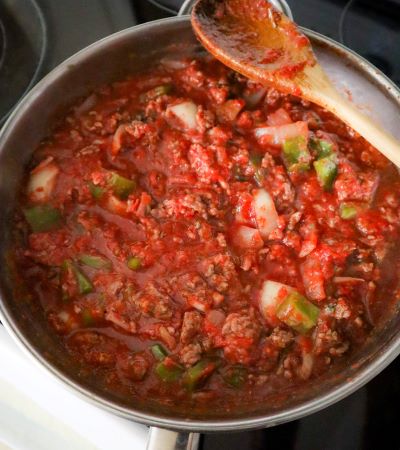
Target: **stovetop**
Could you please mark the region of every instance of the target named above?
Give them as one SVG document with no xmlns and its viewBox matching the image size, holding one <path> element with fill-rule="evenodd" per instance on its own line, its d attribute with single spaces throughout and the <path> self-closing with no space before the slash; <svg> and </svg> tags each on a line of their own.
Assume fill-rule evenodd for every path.
<svg viewBox="0 0 400 450">
<path fill-rule="evenodd" d="M 179 7 L 183 0 L 70 0 L 66 1 L 48 0 L 0 0 L 0 120 L 25 91 L 52 68 L 67 57 L 100 38 L 132 25 L 172 15 Z M 400 360 L 399 358 L 367 385 L 346 399 L 320 412 L 300 420 L 272 428 L 259 431 L 202 436 L 202 450 L 226 449 L 233 450 L 311 450 L 315 449 L 332 450 L 400 449 L 400 437 L 397 429 L 398 406 L 400 402 Z M 400 86 L 400 0 L 287 0 L 298 23 L 343 43 L 368 59 Z M 27 7 L 32 11 L 27 22 L 21 11 L 27 12 Z M 17 53 L 12 49 L 17 45 Z"/>
</svg>

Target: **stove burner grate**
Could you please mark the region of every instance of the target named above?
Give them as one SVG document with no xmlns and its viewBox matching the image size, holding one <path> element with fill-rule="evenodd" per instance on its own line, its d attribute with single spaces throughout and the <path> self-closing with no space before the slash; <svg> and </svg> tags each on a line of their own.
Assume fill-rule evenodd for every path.
<svg viewBox="0 0 400 450">
<path fill-rule="evenodd" d="M 1 0 L 0 6 L 0 124 L 4 121 L 14 106 L 37 80 L 41 73 L 47 46 L 47 28 L 42 12 L 34 0 Z"/>
<path fill-rule="evenodd" d="M 339 26 L 339 35 L 341 42 L 366 58 L 395 82 L 400 86 L 400 29 L 399 25 L 400 17 L 400 0 L 381 0 L 378 2 L 370 0 L 350 0 L 346 5 L 342 11 Z"/>
</svg>

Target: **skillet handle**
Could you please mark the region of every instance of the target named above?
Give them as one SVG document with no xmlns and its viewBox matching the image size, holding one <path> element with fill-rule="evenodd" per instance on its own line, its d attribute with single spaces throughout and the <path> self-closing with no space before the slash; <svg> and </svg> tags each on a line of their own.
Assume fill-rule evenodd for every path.
<svg viewBox="0 0 400 450">
<path fill-rule="evenodd" d="M 200 434 L 198 433 L 185 433 L 177 432 L 155 427 L 150 427 L 149 437 L 147 444 L 147 450 L 197 450 L 199 446 Z"/>
</svg>

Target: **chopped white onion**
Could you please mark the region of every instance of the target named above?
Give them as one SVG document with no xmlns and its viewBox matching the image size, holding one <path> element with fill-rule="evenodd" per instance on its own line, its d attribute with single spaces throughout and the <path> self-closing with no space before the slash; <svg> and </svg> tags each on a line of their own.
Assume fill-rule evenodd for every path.
<svg viewBox="0 0 400 450">
<path fill-rule="evenodd" d="M 251 108 L 256 107 L 265 95 L 267 91 L 267 88 L 261 88 L 255 91 L 254 91 L 249 94 L 243 96 L 246 102 L 247 107 Z"/>
<path fill-rule="evenodd" d="M 243 225 L 239 225 L 234 231 L 232 240 L 234 245 L 241 248 L 251 248 L 255 249 L 262 248 L 264 244 L 264 242 L 258 229 L 256 229 Z"/>
<path fill-rule="evenodd" d="M 174 116 L 179 119 L 179 121 L 183 124 L 185 128 L 190 129 L 196 129 L 197 125 L 197 121 L 196 117 L 197 113 L 197 107 L 192 101 L 186 101 L 181 103 L 171 106 L 167 108 L 167 117 L 172 114 Z"/>
<path fill-rule="evenodd" d="M 286 285 L 278 282 L 268 280 L 263 283 L 260 295 L 260 310 L 262 315 L 267 319 L 272 319 L 276 318 L 276 309 L 283 300 L 284 300 L 288 293 L 289 293 L 295 290 L 291 287 Z"/>
<path fill-rule="evenodd" d="M 167 58 L 164 58 L 160 61 L 162 65 L 169 69 L 176 70 L 184 69 L 184 68 L 188 67 L 190 63 L 188 59 L 183 59 L 171 58 L 165 57 Z"/>
<path fill-rule="evenodd" d="M 222 327 L 226 317 L 224 313 L 222 311 L 218 310 L 211 310 L 206 314 L 206 318 L 208 322 L 217 327 Z"/>
<path fill-rule="evenodd" d="M 113 155 L 115 155 L 119 153 L 121 149 L 123 136 L 125 132 L 126 126 L 125 124 L 121 124 L 123 125 L 119 125 L 113 136 L 111 147 L 111 151 Z"/>
<path fill-rule="evenodd" d="M 298 375 L 304 380 L 306 380 L 311 376 L 314 363 L 314 358 L 312 354 L 310 353 L 303 352 L 302 355 L 302 364 L 299 368 L 298 371 Z"/>
<path fill-rule="evenodd" d="M 159 329 L 159 334 L 162 340 L 165 342 L 169 349 L 173 349 L 176 345 L 176 341 L 174 337 L 170 334 L 166 327 L 162 326 Z"/>
<path fill-rule="evenodd" d="M 262 237 L 267 240 L 270 234 L 278 225 L 278 214 L 275 207 L 273 200 L 269 193 L 264 189 L 259 189 L 253 194 L 254 200 L 254 207 L 257 225 Z"/>
<path fill-rule="evenodd" d="M 104 207 L 105 205 L 106 209 L 113 213 L 120 215 L 126 213 L 127 209 L 127 203 L 123 201 L 122 201 L 115 196 L 113 195 L 109 195 L 106 201 Z"/>
<path fill-rule="evenodd" d="M 59 172 L 58 166 L 50 159 L 38 165 L 31 173 L 27 188 L 27 193 L 29 197 L 32 202 L 46 202 L 50 197 L 56 182 L 56 179 Z"/>
<path fill-rule="evenodd" d="M 62 311 L 58 313 L 58 317 L 61 321 L 65 323 L 69 320 L 70 316 L 70 314 L 69 313 L 65 311 Z"/>
<path fill-rule="evenodd" d="M 92 94 L 86 98 L 80 105 L 76 107 L 74 111 L 76 116 L 78 117 L 83 114 L 91 110 L 95 105 L 97 101 L 97 97 L 96 94 Z"/>
<path fill-rule="evenodd" d="M 203 302 L 195 297 L 194 296 L 190 298 L 189 302 L 190 306 L 191 306 L 199 311 L 204 313 L 209 309 L 209 305 L 207 303 Z"/>
<path fill-rule="evenodd" d="M 281 146 L 288 139 L 294 138 L 300 136 L 304 136 L 306 140 L 308 137 L 308 126 L 307 122 L 300 121 L 293 123 L 277 126 L 259 127 L 254 130 L 255 137 L 265 143 L 276 146 Z"/>
<path fill-rule="evenodd" d="M 269 126 L 280 126 L 285 125 L 293 123 L 292 122 L 291 118 L 287 111 L 283 108 L 278 109 L 272 113 L 268 114 L 267 121 Z"/>
<path fill-rule="evenodd" d="M 365 280 L 361 278 L 351 277 L 334 277 L 333 280 L 333 282 L 340 284 L 341 283 L 356 283 L 365 282 Z"/>
</svg>

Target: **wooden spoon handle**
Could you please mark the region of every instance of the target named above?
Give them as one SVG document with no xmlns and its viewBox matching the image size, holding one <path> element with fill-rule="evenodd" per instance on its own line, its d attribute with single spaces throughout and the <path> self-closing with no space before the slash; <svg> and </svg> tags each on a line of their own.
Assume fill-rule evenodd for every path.
<svg viewBox="0 0 400 450">
<path fill-rule="evenodd" d="M 321 67 L 318 64 L 307 72 L 309 84 L 305 86 L 308 98 L 331 112 L 341 119 L 363 137 L 400 169 L 400 142 L 378 124 L 359 110 L 348 100 L 340 94 L 332 84 Z"/>
<path fill-rule="evenodd" d="M 362 136 L 377 149 L 398 167 L 400 167 L 400 142 L 369 117 L 360 112 L 352 103 L 335 92 L 335 94 L 329 97 L 326 108 L 342 119 L 346 123 Z"/>
</svg>

